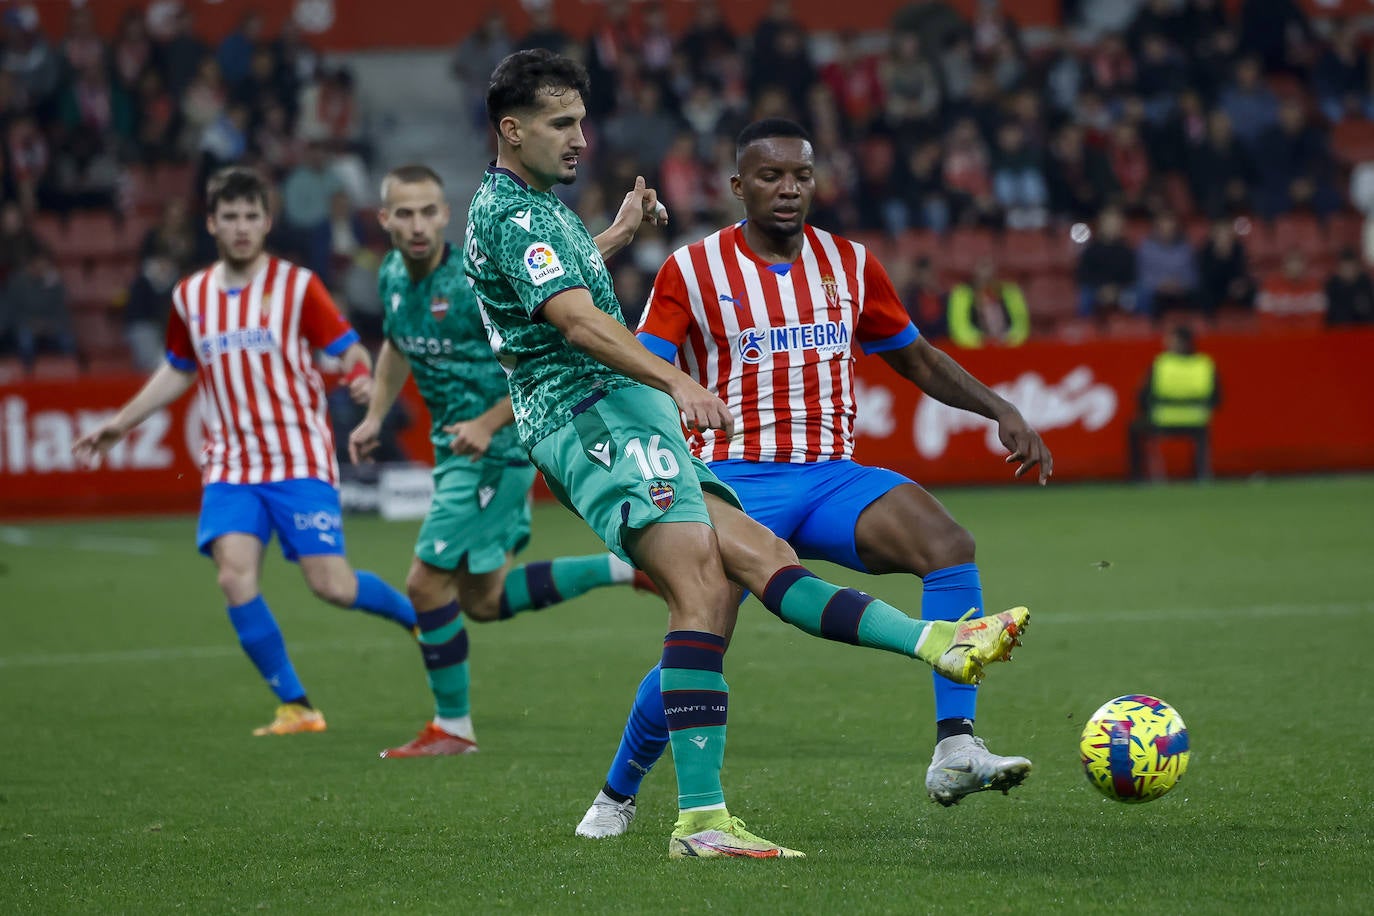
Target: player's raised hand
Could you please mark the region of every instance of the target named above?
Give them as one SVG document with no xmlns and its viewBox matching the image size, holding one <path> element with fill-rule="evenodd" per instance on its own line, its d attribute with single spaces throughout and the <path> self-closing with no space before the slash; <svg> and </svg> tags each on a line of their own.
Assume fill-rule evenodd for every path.
<svg viewBox="0 0 1374 916">
<path fill-rule="evenodd" d="M 466 455 L 476 459 L 485 455 L 491 445 L 492 433 L 484 424 L 474 421 L 461 421 L 441 428 L 445 432 L 453 437 L 449 445 L 455 455 Z"/>
<path fill-rule="evenodd" d="M 1008 463 L 1020 463 L 1014 475 L 1019 479 L 1032 468 L 1039 466 L 1038 484 L 1045 485 L 1053 473 L 1053 458 L 1049 450 L 1038 433 L 1019 414 L 999 420 L 998 433 L 1000 441 L 1010 453 L 1005 460 Z"/>
<path fill-rule="evenodd" d="M 726 436 L 733 437 L 734 431 L 734 419 L 723 401 L 691 379 L 684 375 L 672 394 L 683 416 L 684 422 L 689 430 L 703 431 L 709 429 L 721 430 Z"/>
<path fill-rule="evenodd" d="M 352 431 L 349 436 L 348 445 L 349 456 L 352 463 L 359 464 L 370 460 L 372 454 L 380 444 L 380 421 L 365 417 Z"/>
<path fill-rule="evenodd" d="M 637 176 L 633 189 L 627 193 L 613 223 L 627 229 L 632 235 L 640 223 L 648 223 L 659 227 L 668 224 L 668 211 L 658 198 L 656 189 L 648 188 L 644 176 Z"/>
<path fill-rule="evenodd" d="M 87 467 L 94 468 L 99 465 L 100 458 L 122 439 L 126 431 L 112 420 L 81 436 L 72 446 L 72 452 L 78 462 Z"/>
</svg>

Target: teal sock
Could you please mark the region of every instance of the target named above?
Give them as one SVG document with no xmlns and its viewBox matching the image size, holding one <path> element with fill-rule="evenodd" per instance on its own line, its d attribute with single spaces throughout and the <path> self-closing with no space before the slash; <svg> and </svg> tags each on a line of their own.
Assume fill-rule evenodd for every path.
<svg viewBox="0 0 1374 916">
<path fill-rule="evenodd" d="M 418 612 L 417 617 L 420 633 L 418 638 L 427 674 L 427 679 L 435 700 L 436 715 L 442 718 L 458 718 L 470 714 L 469 684 L 470 680 L 468 661 L 469 641 L 459 606 L 456 601 L 434 609 Z"/>
<path fill-rule="evenodd" d="M 725 806 L 720 774 L 724 759 L 728 702 L 728 687 L 722 673 L 725 642 L 722 636 L 696 631 L 672 631 L 665 637 L 660 676 L 660 686 L 678 784 L 679 810 Z"/>
<path fill-rule="evenodd" d="M 500 619 L 507 619 L 522 611 L 539 610 L 581 595 L 592 589 L 630 581 L 633 569 L 608 553 L 590 556 L 557 558 L 550 561 L 537 561 L 513 567 L 506 576 L 500 608 Z"/>
<path fill-rule="evenodd" d="M 830 640 L 879 649 L 914 658 L 916 647 L 926 622 L 908 616 L 900 610 L 872 596 L 851 588 L 842 588 L 820 579 L 800 565 L 780 569 L 770 580 L 761 597 L 762 603 L 775 615 L 810 634 Z"/>
</svg>

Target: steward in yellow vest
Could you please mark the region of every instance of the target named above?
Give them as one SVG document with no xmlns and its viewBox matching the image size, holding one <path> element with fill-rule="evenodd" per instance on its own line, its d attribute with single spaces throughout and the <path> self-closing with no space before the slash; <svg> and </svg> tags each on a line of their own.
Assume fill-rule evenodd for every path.
<svg viewBox="0 0 1374 916">
<path fill-rule="evenodd" d="M 1210 421 L 1220 398 L 1220 387 L 1214 362 L 1210 356 L 1195 352 L 1192 331 L 1180 325 L 1169 332 L 1167 349 L 1156 357 L 1140 395 L 1140 414 L 1130 428 L 1131 475 L 1133 479 L 1143 479 L 1147 449 L 1158 436 L 1186 436 L 1195 442 L 1195 476 L 1200 480 L 1210 478 Z M 1150 477 L 1163 476 L 1157 472 Z"/>
</svg>

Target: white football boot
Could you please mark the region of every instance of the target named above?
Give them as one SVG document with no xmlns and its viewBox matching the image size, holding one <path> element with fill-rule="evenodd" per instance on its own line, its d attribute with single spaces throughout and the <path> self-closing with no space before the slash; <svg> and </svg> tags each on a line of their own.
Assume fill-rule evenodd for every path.
<svg viewBox="0 0 1374 916">
<path fill-rule="evenodd" d="M 982 739 L 967 735 L 957 735 L 946 738 L 937 744 L 926 777 L 927 792 L 932 799 L 944 806 L 956 805 L 964 796 L 987 790 L 998 790 L 1004 794 L 1024 781 L 1032 769 L 1032 763 L 1026 758 L 1018 756 L 999 756 L 988 751 Z"/>
<path fill-rule="evenodd" d="M 600 792 L 578 825 L 575 832 L 577 836 L 594 839 L 600 839 L 619 836 L 626 833 L 635 816 L 636 806 L 633 798 L 620 802 L 609 797 L 604 792 Z"/>
</svg>

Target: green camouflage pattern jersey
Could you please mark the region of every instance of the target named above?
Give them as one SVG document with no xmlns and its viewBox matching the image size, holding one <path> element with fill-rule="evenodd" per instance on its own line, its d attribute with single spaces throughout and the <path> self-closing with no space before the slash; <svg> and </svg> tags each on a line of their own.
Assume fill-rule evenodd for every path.
<svg viewBox="0 0 1374 916">
<path fill-rule="evenodd" d="M 468 461 L 467 457 L 454 455 L 449 447 L 452 436 L 441 427 L 476 417 L 508 394 L 505 372 L 495 358 L 470 284 L 463 271 L 460 255 L 447 244 L 439 266 L 426 279 L 413 283 L 398 250 L 389 252 L 379 268 L 378 285 L 384 314 L 383 331 L 389 342 L 407 358 L 418 389 L 432 416 L 431 439 L 435 449 L 435 468 L 452 461 Z M 487 456 L 492 460 L 527 461 L 529 457 L 512 425 L 494 434 Z"/>
<path fill-rule="evenodd" d="M 550 192 L 535 191 L 513 173 L 490 166 L 469 208 L 465 268 L 489 323 L 503 365 L 507 368 L 516 423 L 522 440 L 529 447 L 572 419 L 574 407 L 588 396 L 637 384 L 570 345 L 557 329 L 543 320 L 540 311 L 545 302 L 559 293 L 580 287 L 588 289 L 596 306 L 624 325 L 624 318 L 605 265 L 593 239 L 577 215 Z"/>
</svg>

